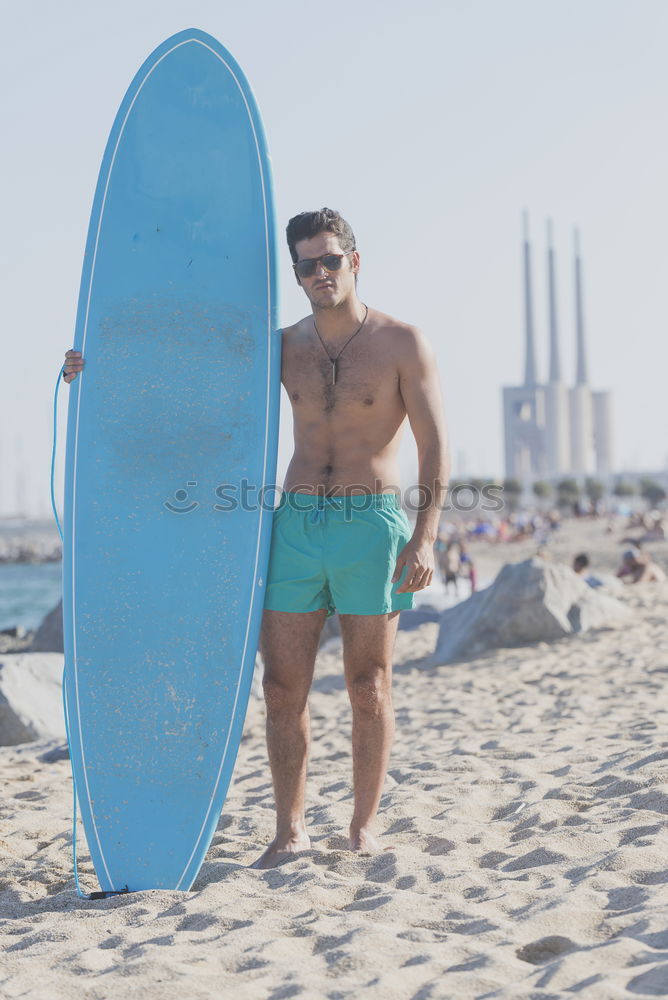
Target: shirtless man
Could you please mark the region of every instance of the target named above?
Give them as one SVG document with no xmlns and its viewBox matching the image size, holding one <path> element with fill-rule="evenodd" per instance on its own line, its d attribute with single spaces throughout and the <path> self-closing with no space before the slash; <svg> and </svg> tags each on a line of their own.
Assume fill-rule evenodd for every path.
<svg viewBox="0 0 668 1000">
<path fill-rule="evenodd" d="M 395 730 L 391 692 L 393 651 L 400 610 L 412 606 L 413 594 L 431 584 L 434 568 L 433 548 L 451 469 L 436 360 L 428 342 L 418 329 L 364 305 L 355 290 L 361 260 L 350 225 L 336 212 L 325 208 L 292 218 L 286 230 L 296 278 L 310 302 L 312 313 L 282 332 L 282 382 L 293 408 L 295 449 L 286 474 L 280 504 L 275 512 L 260 644 L 264 665 L 263 687 L 267 711 L 267 744 L 276 801 L 276 837 L 252 867 L 271 868 L 310 848 L 303 801 L 311 735 L 308 702 L 320 634 L 326 617 L 336 608 L 341 626 L 345 680 L 351 703 L 354 806 L 348 833 L 351 851 L 365 853 L 381 851 L 375 824 Z M 422 495 L 413 532 L 400 505 L 398 451 L 406 415 L 417 444 Z M 84 364 L 79 353 L 67 351 L 65 381 L 71 381 Z"/>
</svg>

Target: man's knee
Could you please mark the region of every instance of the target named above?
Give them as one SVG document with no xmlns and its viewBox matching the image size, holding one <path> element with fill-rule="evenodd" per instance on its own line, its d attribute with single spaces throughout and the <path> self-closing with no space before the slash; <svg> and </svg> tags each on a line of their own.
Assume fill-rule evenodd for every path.
<svg viewBox="0 0 668 1000">
<path fill-rule="evenodd" d="M 351 704 L 354 710 L 373 715 L 380 714 L 386 707 L 391 706 L 391 685 L 389 671 L 385 669 L 379 669 L 354 675 L 347 685 Z"/>
<path fill-rule="evenodd" d="M 269 670 L 265 669 L 262 683 L 264 698 L 268 712 L 273 713 L 289 712 L 293 714 L 301 714 L 305 709 L 308 697 L 309 688 L 304 684 L 296 682 L 289 682 L 273 674 Z"/>
</svg>

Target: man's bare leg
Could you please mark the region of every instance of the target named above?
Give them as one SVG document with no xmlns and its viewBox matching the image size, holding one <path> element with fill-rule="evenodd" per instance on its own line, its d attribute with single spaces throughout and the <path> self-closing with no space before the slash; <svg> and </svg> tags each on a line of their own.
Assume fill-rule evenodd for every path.
<svg viewBox="0 0 668 1000">
<path fill-rule="evenodd" d="M 362 853 L 375 853 L 383 849 L 377 839 L 376 815 L 384 785 L 394 733 L 394 713 L 392 701 L 392 657 L 398 624 L 399 610 L 383 615 L 340 615 L 346 684 L 351 702 L 353 716 L 352 741 L 354 796 L 354 811 L 349 830 L 351 850 Z"/>
<path fill-rule="evenodd" d="M 272 773 L 276 806 L 276 837 L 262 855 L 250 867 L 263 869 L 274 867 L 291 858 L 296 852 L 310 848 L 304 813 L 304 795 L 310 739 L 310 725 L 308 701 L 319 639 L 327 610 L 303 613 L 282 612 L 264 609 L 260 639 L 260 650 L 264 663 L 263 687 L 267 713 L 266 729 L 268 754 Z"/>
</svg>

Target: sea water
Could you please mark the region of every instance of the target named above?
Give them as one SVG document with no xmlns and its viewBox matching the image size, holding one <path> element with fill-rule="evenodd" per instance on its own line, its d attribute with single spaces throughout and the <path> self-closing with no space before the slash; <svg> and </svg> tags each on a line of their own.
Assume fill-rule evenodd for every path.
<svg viewBox="0 0 668 1000">
<path fill-rule="evenodd" d="M 0 629 L 22 625 L 29 630 L 35 629 L 40 623 L 45 615 L 56 606 L 62 595 L 62 561 L 43 563 L 9 563 L 0 565 Z"/>
</svg>

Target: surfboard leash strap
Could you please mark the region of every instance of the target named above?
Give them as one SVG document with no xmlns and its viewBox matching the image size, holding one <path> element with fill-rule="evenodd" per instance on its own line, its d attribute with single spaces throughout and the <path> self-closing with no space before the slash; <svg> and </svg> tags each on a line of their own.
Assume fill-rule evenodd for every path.
<svg viewBox="0 0 668 1000">
<path fill-rule="evenodd" d="M 56 525 L 62 542 L 64 543 L 63 533 L 57 511 L 55 499 L 54 486 L 54 476 L 56 449 L 57 429 L 57 402 L 60 385 L 64 373 L 65 367 L 63 364 L 59 372 L 56 384 L 54 396 L 53 423 L 53 435 L 50 484 L 51 502 Z"/>
<path fill-rule="evenodd" d="M 76 779 L 70 753 L 70 759 L 72 775 L 73 799 L 72 849 L 74 877 L 76 892 L 79 898 L 87 900 L 95 900 L 104 899 L 114 896 L 129 893 L 127 884 L 123 889 L 115 891 L 99 891 L 87 893 L 82 890 L 79 878 L 77 860 L 77 792 Z M 51 467 L 50 487 L 52 508 L 56 524 L 61 540 L 64 546 L 64 537 L 55 502 L 54 477 L 57 435 L 57 402 L 59 389 L 64 371 L 64 366 L 60 367 L 54 395 L 53 426 L 53 437 Z M 66 692 L 66 681 L 67 671 L 65 667 L 63 674 L 62 686 L 64 715 L 68 748 L 71 748 L 69 717 Z"/>
</svg>

